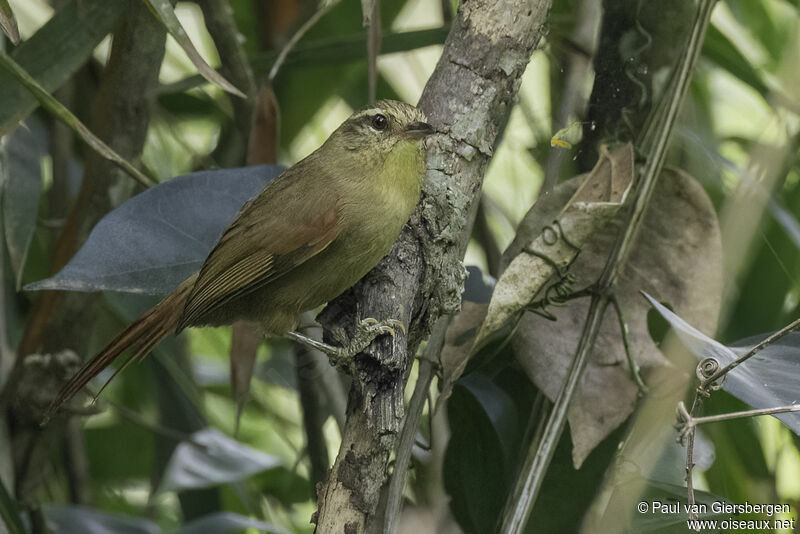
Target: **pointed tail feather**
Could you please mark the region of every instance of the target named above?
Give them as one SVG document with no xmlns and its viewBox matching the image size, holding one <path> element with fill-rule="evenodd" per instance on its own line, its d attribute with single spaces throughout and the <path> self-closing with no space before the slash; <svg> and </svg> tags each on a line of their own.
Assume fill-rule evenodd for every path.
<svg viewBox="0 0 800 534">
<path fill-rule="evenodd" d="M 46 411 L 42 424 L 46 424 L 55 412 L 90 381 L 113 362 L 118 357 L 129 348 L 133 349 L 132 353 L 103 386 L 98 395 L 118 373 L 125 369 L 131 362 L 142 359 L 150 353 L 160 341 L 175 331 L 187 297 L 196 277 L 192 276 L 181 284 L 177 289 L 137 319 L 80 369 L 61 389 Z"/>
</svg>

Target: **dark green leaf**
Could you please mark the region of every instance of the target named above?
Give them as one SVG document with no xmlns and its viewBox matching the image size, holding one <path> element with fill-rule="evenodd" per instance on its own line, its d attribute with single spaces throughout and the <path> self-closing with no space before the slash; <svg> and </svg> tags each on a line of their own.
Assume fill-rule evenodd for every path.
<svg viewBox="0 0 800 534">
<path fill-rule="evenodd" d="M 36 98 L 44 108 L 68 126 L 93 149 L 105 158 L 116 164 L 145 187 L 152 185 L 152 181 L 130 163 L 119 155 L 91 131 L 70 111 L 45 89 L 23 68 L 10 57 L 4 53 L 0 51 L 0 66 L 8 72 Z"/>
<path fill-rule="evenodd" d="M 502 508 L 510 478 L 511 468 L 516 458 L 516 447 L 520 432 L 519 413 L 511 398 L 487 377 L 478 373 L 473 373 L 462 378 L 456 385 L 448 402 L 448 418 L 451 430 L 451 434 L 444 460 L 444 485 L 451 498 L 451 509 L 461 528 L 467 533 L 479 533 L 492 532 L 497 518 Z"/>
<path fill-rule="evenodd" d="M 770 90 L 763 81 L 759 73 L 729 39 L 714 26 L 709 25 L 703 45 L 703 55 L 739 79 L 753 88 L 766 98 Z"/>
<path fill-rule="evenodd" d="M 176 449 L 167 466 L 158 492 L 177 491 L 187 489 L 210 487 L 237 481 L 277 465 L 279 461 L 273 456 L 246 446 L 212 429 L 205 429 L 191 435 L 191 442 L 182 442 Z"/>
<path fill-rule="evenodd" d="M 59 88 L 90 56 L 93 50 L 114 26 L 128 5 L 125 0 L 105 0 L 101 2 L 86 2 L 79 0 L 72 0 L 59 10 L 37 33 L 14 50 L 11 57 L 47 91 L 51 92 Z M 7 71 L 0 69 L 0 125 L 0 135 L 14 129 L 38 104 L 36 99 Z"/>
<path fill-rule="evenodd" d="M 256 529 L 260 531 L 273 533 L 288 534 L 288 531 L 265 522 L 243 516 L 229 512 L 219 512 L 221 513 L 210 514 L 186 524 L 179 529 L 176 534 L 206 534 L 210 533 L 219 534 L 226 534 L 232 532 L 238 532 L 244 529 Z"/>
<path fill-rule="evenodd" d="M 47 132 L 40 120 L 30 120 L 26 128 L 17 129 L 9 138 L 7 147 L 8 153 L 8 176 L 4 186 L 0 188 L 0 198 L 2 198 L 2 215 L 6 242 L 17 288 L 19 288 L 29 246 L 35 230 L 42 182 L 41 171 L 41 160 L 47 154 L 48 146 Z"/>
<path fill-rule="evenodd" d="M 1 479 L 0 481 L 0 516 L 9 534 L 27 534 L 26 530 L 16 503 L 6 489 Z"/>
<path fill-rule="evenodd" d="M 221 234 L 245 202 L 264 188 L 282 169 L 277 166 L 265 165 L 244 168 L 197 172 L 170 180 L 133 197 L 104 217 L 93 229 L 87 241 L 66 266 L 56 276 L 25 286 L 29 290 L 56 289 L 83 291 L 108 290 L 155 294 L 166 294 L 199 268 Z"/>
<path fill-rule="evenodd" d="M 308 501 L 312 496 L 309 491 L 310 485 L 308 480 L 295 471 L 283 466 L 277 466 L 262 473 L 253 478 L 255 485 L 258 489 L 259 493 L 272 496 L 282 503 L 286 507 L 299 503 Z"/>
<path fill-rule="evenodd" d="M 93 509 L 76 506 L 49 506 L 44 510 L 49 523 L 55 526 L 55 532 L 62 534 L 160 534 L 161 530 L 158 525 L 147 519 L 104 513 Z"/>
<path fill-rule="evenodd" d="M 762 44 L 774 63 L 779 62 L 785 53 L 787 42 L 793 23 L 787 20 L 782 21 L 776 16 L 778 12 L 771 6 L 771 2 L 747 0 L 725 0 L 737 22 Z"/>
</svg>

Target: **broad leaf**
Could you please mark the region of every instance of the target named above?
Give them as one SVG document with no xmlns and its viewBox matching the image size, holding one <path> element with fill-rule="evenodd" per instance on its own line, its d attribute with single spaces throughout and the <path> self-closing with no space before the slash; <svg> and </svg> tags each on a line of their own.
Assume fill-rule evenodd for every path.
<svg viewBox="0 0 800 534">
<path fill-rule="evenodd" d="M 611 220 L 624 203 L 634 177 L 633 146 L 629 143 L 610 153 L 606 147 L 601 147 L 601 154 L 593 170 L 581 180 L 580 186 L 558 215 L 536 234 L 525 240 L 521 251 L 507 266 L 498 281 L 490 301 L 486 319 L 477 336 L 474 347 L 479 348 L 484 339 L 518 316 L 551 279 L 557 280 L 559 272 L 567 269 L 593 234 L 597 232 Z"/>
<path fill-rule="evenodd" d="M 209 533 L 220 534 L 226 534 L 232 532 L 238 532 L 244 529 L 255 529 L 262 532 L 288 534 L 288 531 L 265 522 L 230 512 L 220 512 L 201 517 L 184 525 L 178 530 L 176 534 L 205 534 Z"/>
<path fill-rule="evenodd" d="M 246 201 L 258 193 L 281 171 L 281 167 L 265 165 L 244 168 L 197 172 L 169 180 L 130 199 L 108 214 L 95 226 L 86 242 L 65 267 L 53 277 L 25 286 L 29 290 L 55 289 L 81 291 L 107 290 L 154 294 L 168 293 L 187 277 L 198 270 L 220 236 Z"/>
<path fill-rule="evenodd" d="M 52 531 L 64 534 L 160 534 L 161 530 L 157 524 L 147 519 L 106 513 L 89 508 L 74 506 L 48 506 L 45 510 L 45 515 L 49 524 L 56 528 Z"/>
<path fill-rule="evenodd" d="M 770 345 L 729 372 L 723 386 L 725 390 L 754 408 L 773 408 L 798 403 L 797 384 L 800 379 L 800 333 L 793 332 Z M 752 337 L 742 340 L 733 347 L 726 346 L 703 334 L 647 294 L 647 299 L 670 324 L 681 341 L 698 359 L 715 358 L 722 368 L 745 354 L 767 336 Z M 800 436 L 800 416 L 795 413 L 774 415 Z"/>
<path fill-rule="evenodd" d="M 444 485 L 451 499 L 450 504 L 453 514 L 465 532 L 472 533 L 491 532 L 504 500 L 506 489 L 511 482 L 516 455 L 516 450 L 523 426 L 518 409 L 507 393 L 485 375 L 473 373 L 459 381 L 448 404 L 448 417 L 451 433 L 444 461 Z"/>
<path fill-rule="evenodd" d="M 8 153 L 8 167 L 7 180 L 0 189 L 0 198 L 2 198 L 2 218 L 6 244 L 17 288 L 20 284 L 29 246 L 35 230 L 42 182 L 41 173 L 41 160 L 48 152 L 48 143 L 47 134 L 40 120 L 28 121 L 28 128 L 17 129 L 9 138 L 7 147 Z"/>
<path fill-rule="evenodd" d="M 175 450 L 165 470 L 158 492 L 178 491 L 187 489 L 209 487 L 241 480 L 279 464 L 279 460 L 273 456 L 246 446 L 212 429 L 205 429 L 192 434 L 190 442 L 182 442 Z"/>
<path fill-rule="evenodd" d="M 58 10 L 55 14 L 36 34 L 16 48 L 10 55 L 25 70 L 47 91 L 51 92 L 59 88 L 90 56 L 95 48 L 114 26 L 129 4 L 124 0 L 105 0 L 101 2 L 87 2 L 80 0 L 72 0 Z M 0 135 L 14 129 L 38 104 L 36 99 L 5 70 L 0 69 L 0 117 Z"/>
<path fill-rule="evenodd" d="M 721 242 L 715 212 L 703 189 L 693 178 L 679 171 L 664 170 L 652 198 L 657 199 L 648 210 L 632 253 L 615 289 L 629 332 L 630 347 L 634 359 L 642 369 L 646 383 L 648 368 L 663 365 L 663 358 L 650 337 L 647 325 L 648 304 L 640 295 L 640 290 L 647 290 L 688 318 L 703 331 L 715 330 L 721 299 Z M 606 309 L 600 333 L 578 391 L 569 409 L 569 421 L 574 447 L 574 459 L 577 466 L 596 445 L 625 420 L 635 407 L 639 394 L 628 367 L 619 324 L 613 306 Z M 511 344 L 525 372 L 549 398 L 554 399 L 558 394 L 576 349 L 589 303 L 589 298 L 569 300 L 563 307 L 551 306 L 547 309 L 558 320 L 552 321 L 531 313 L 525 313 Z M 575 278 L 572 289 L 579 290 L 593 283 L 601 273 L 608 253 L 616 238 L 620 222 L 616 221 L 598 234 L 583 248 L 569 271 Z M 565 182 L 555 189 L 519 227 L 518 236 L 549 222 L 577 186 L 575 180 Z M 504 256 L 507 263 L 523 245 L 526 240 L 516 238 Z"/>
</svg>

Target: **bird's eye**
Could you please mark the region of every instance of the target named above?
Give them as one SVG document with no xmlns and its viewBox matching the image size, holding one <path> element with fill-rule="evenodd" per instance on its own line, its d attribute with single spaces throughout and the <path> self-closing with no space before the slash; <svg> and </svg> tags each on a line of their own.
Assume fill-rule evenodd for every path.
<svg viewBox="0 0 800 534">
<path fill-rule="evenodd" d="M 376 114 L 372 119 L 371 124 L 373 128 L 380 131 L 385 130 L 388 126 L 388 121 L 385 116 L 381 114 Z"/>
</svg>

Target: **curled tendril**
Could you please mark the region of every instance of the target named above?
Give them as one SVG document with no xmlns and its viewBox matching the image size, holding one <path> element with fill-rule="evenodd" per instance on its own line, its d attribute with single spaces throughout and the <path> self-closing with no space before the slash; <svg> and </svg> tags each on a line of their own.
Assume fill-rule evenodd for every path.
<svg viewBox="0 0 800 534">
<path fill-rule="evenodd" d="M 546 309 L 549 306 L 563 306 L 567 299 L 573 292 L 573 287 L 576 281 L 575 275 L 571 273 L 567 273 L 562 278 L 547 288 L 543 297 L 536 301 L 530 303 L 525 309 L 541 316 L 549 320 L 554 321 L 557 319 L 553 313 Z"/>
<path fill-rule="evenodd" d="M 696 375 L 701 384 L 701 391 L 710 390 L 715 391 L 721 389 L 725 382 L 727 377 L 725 375 L 722 379 L 722 382 L 707 384 L 706 383 L 713 375 L 719 371 L 721 367 L 719 362 L 715 358 L 709 357 L 702 360 L 698 365 L 696 369 Z"/>
</svg>

